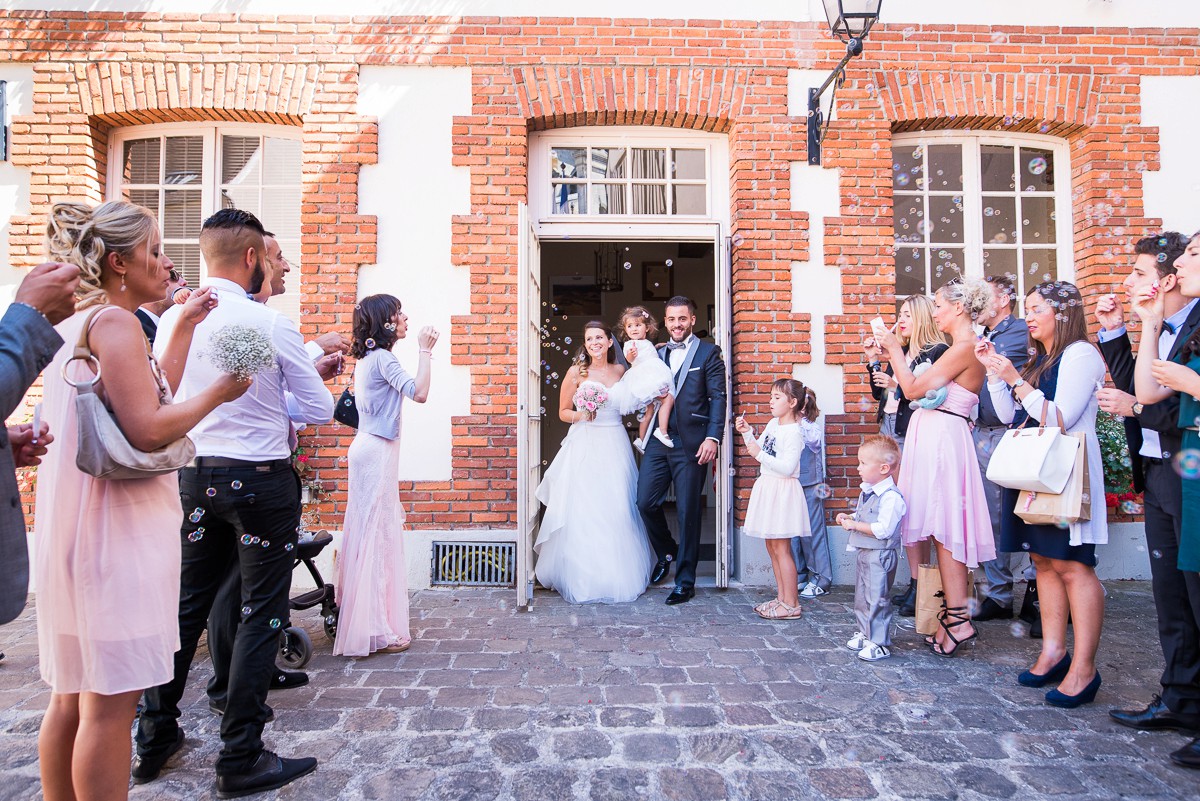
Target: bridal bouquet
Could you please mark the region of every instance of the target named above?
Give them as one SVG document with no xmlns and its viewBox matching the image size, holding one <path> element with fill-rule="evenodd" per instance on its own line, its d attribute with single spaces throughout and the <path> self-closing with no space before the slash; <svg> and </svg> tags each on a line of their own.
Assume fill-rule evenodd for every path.
<svg viewBox="0 0 1200 801">
<path fill-rule="evenodd" d="M 607 405 L 610 399 L 606 389 L 598 384 L 589 383 L 577 390 L 573 397 L 573 403 L 578 410 L 594 413 Z"/>
<path fill-rule="evenodd" d="M 206 356 L 215 367 L 222 372 L 231 374 L 243 380 L 263 372 L 275 369 L 277 353 L 273 342 L 267 333 L 254 326 L 239 324 L 228 324 L 213 333 L 208 343 Z"/>
</svg>

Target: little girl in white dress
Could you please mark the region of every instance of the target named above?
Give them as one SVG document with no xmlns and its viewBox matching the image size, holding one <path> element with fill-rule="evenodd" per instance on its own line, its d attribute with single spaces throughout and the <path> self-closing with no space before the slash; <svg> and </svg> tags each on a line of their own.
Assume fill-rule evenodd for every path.
<svg viewBox="0 0 1200 801">
<path fill-rule="evenodd" d="M 618 332 L 625 341 L 623 352 L 631 366 L 620 379 L 639 409 L 654 405 L 658 422 L 652 435 L 670 449 L 675 444 L 668 434 L 668 424 L 674 400 L 673 394 L 661 397 L 665 391 L 673 393 L 673 374 L 669 365 L 661 359 L 651 339 L 657 332 L 657 321 L 644 307 L 637 306 L 624 309 L 617 327 Z M 645 451 L 647 432 L 653 418 L 648 412 L 641 419 L 638 438 L 633 443 L 640 453 Z"/>
</svg>

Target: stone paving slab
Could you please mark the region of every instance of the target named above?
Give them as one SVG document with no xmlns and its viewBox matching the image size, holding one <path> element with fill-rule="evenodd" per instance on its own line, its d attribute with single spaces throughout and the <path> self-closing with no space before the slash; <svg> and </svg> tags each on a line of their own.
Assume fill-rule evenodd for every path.
<svg viewBox="0 0 1200 801">
<path fill-rule="evenodd" d="M 1017 686 L 1014 674 L 1027 667 L 1036 649 L 1020 624 L 998 621 L 980 624 L 981 641 L 958 659 L 938 659 L 908 629 L 897 632 L 893 659 L 867 665 L 842 646 L 853 632 L 852 595 L 846 588 L 805 604 L 805 618 L 795 621 L 762 622 L 750 608 L 771 594 L 762 588 L 703 589 L 692 603 L 666 608 L 662 588 L 623 606 L 572 606 L 543 591 L 529 614 L 515 611 L 510 590 L 421 591 L 413 596 L 414 646 L 407 653 L 354 660 L 333 657 L 316 615 L 297 617 L 316 643 L 309 686 L 270 694 L 278 719 L 265 730 L 268 746 L 284 755 L 313 755 L 322 760 L 318 772 L 274 794 L 280 799 L 566 800 L 783 801 L 790 799 L 1196 799 L 1200 793 L 1200 772 L 1173 767 L 1166 755 L 1187 742 L 1179 733 L 1138 733 L 1108 722 L 1108 707 L 1143 705 L 1156 688 L 1161 662 L 1148 583 L 1111 582 L 1100 662 L 1104 683 L 1096 704 L 1069 712 L 1046 706 L 1040 692 Z M 40 798 L 35 739 L 49 694 L 38 678 L 33 609 L 0 633 L 0 752 L 0 800 Z M 158 782 L 131 789 L 131 800 L 215 798 L 212 768 L 219 747 L 218 726 L 202 695 L 210 665 L 202 648 L 184 702 L 185 747 Z"/>
</svg>

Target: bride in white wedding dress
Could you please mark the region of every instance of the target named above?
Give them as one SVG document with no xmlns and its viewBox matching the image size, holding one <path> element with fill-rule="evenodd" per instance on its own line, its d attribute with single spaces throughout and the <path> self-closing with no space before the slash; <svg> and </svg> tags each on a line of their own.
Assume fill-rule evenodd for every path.
<svg viewBox="0 0 1200 801">
<path fill-rule="evenodd" d="M 537 580 L 573 603 L 619 603 L 632 601 L 645 591 L 655 559 L 636 505 L 637 469 L 621 415 L 630 402 L 620 382 L 624 369 L 615 362 L 611 331 L 601 323 L 591 322 L 584 327 L 584 347 L 562 382 L 558 417 L 572 427 L 535 493 L 546 509 L 535 546 Z M 590 385 L 607 393 L 609 401 L 595 412 L 575 408 L 574 394 Z"/>
</svg>

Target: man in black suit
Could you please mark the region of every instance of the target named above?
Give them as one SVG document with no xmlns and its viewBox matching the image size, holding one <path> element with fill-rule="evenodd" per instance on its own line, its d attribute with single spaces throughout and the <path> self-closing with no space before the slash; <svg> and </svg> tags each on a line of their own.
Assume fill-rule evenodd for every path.
<svg viewBox="0 0 1200 801">
<path fill-rule="evenodd" d="M 153 344 L 155 340 L 159 319 L 170 308 L 174 305 L 174 295 L 177 290 L 187 287 L 187 280 L 175 266 L 173 262 L 167 254 L 163 252 L 161 258 L 163 264 L 168 270 L 168 285 L 164 299 L 138 308 L 135 313 L 149 342 Z"/>
<path fill-rule="evenodd" d="M 660 353 L 674 374 L 674 403 L 667 432 L 676 444 L 672 449 L 648 434 L 653 433 L 653 422 L 646 438 L 647 444 L 639 472 L 637 504 L 658 559 L 650 580 L 655 583 L 665 577 L 673 560 L 677 563 L 674 589 L 665 600 L 668 605 L 684 603 L 693 598 L 703 506 L 703 487 L 721 443 L 726 423 L 726 368 L 719 348 L 693 335 L 696 305 L 687 297 L 674 296 L 667 303 L 663 321 L 671 340 Z M 675 487 L 679 535 L 678 547 L 671 534 L 662 507 L 671 484 Z"/>
<path fill-rule="evenodd" d="M 1177 561 L 1182 521 L 1182 485 L 1171 461 L 1181 446 L 1182 433 L 1178 427 L 1179 400 L 1177 395 L 1158 404 L 1142 405 L 1133 397 L 1135 356 L 1125 327 L 1121 302 L 1110 294 L 1099 300 L 1095 317 L 1102 327 L 1099 336 L 1101 351 L 1117 388 L 1098 391 L 1101 410 L 1125 416 L 1136 485 L 1144 487 L 1144 516 L 1159 634 L 1165 665 L 1161 678 L 1162 691 L 1142 710 L 1110 710 L 1110 717 L 1119 724 L 1145 730 L 1173 729 L 1195 734 L 1200 733 L 1200 574 L 1179 571 Z M 1165 294 L 1164 323 L 1158 342 L 1160 358 L 1171 358 L 1200 324 L 1200 302 L 1182 296 L 1173 264 L 1186 248 L 1189 239 L 1176 232 L 1166 232 L 1137 241 L 1133 268 L 1123 284 L 1129 295 L 1156 282 L 1158 291 Z M 1129 429 L 1132 420 L 1138 431 Z"/>
</svg>

